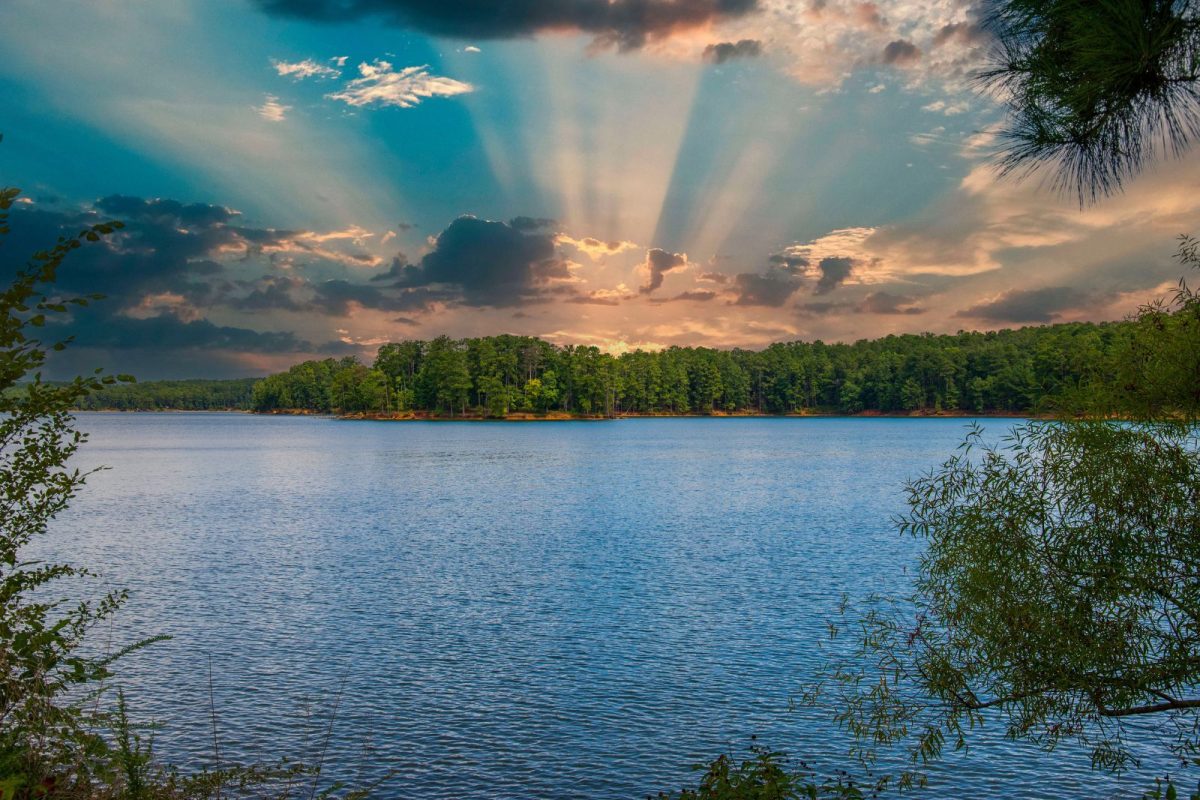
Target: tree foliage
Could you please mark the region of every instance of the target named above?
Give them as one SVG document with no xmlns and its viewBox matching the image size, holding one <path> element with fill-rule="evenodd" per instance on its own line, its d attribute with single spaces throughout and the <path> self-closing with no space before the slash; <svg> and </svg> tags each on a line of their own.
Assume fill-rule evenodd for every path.
<svg viewBox="0 0 1200 800">
<path fill-rule="evenodd" d="M 914 594 L 904 602 L 874 606 L 861 620 L 861 635 L 852 655 L 829 665 L 826 687 L 838 697 L 839 719 L 860 741 L 859 753 L 870 761 L 878 746 L 905 741 L 915 765 L 939 755 L 946 744 L 965 748 L 971 727 L 999 719 L 1008 738 L 1031 740 L 1049 748 L 1068 738 L 1089 747 L 1094 767 L 1119 771 L 1138 761 L 1137 741 L 1129 737 L 1129 721 L 1153 716 L 1183 761 L 1195 763 L 1200 747 L 1200 502 L 1200 371 L 1200 297 L 1183 283 L 1172 302 L 1142 308 L 1122 349 L 1113 352 L 1115 382 L 1095 388 L 1091 415 L 1017 426 L 1001 446 L 986 446 L 975 428 L 960 451 L 934 472 L 908 485 L 909 512 L 900 520 L 901 531 L 925 541 Z M 1195 248 L 1185 239 L 1182 256 L 1195 265 Z"/>
<path fill-rule="evenodd" d="M 49 524 L 67 505 L 88 477 L 67 463 L 86 437 L 74 428 L 70 410 L 90 393 L 119 379 L 98 374 L 55 385 L 42 380 L 40 372 L 49 352 L 65 348 L 67 341 L 54 341 L 51 318 L 88 303 L 96 297 L 59 297 L 52 292 L 57 271 L 72 251 L 122 227 L 116 222 L 88 226 L 72 237 L 62 237 L 49 249 L 35 253 L 13 283 L 0 293 L 0 774 L 5 775 L 4 791 L 59 782 L 85 782 L 104 767 L 105 742 L 94 732 L 99 720 L 86 691 L 108 677 L 110 664 L 125 652 L 85 655 L 84 640 L 89 631 L 110 618 L 125 598 L 124 592 L 107 593 L 95 601 L 74 603 L 51 599 L 47 589 L 61 580 L 89 575 L 85 569 L 68 564 L 31 561 L 24 555 L 30 543 L 47 532 Z M 20 192 L 12 188 L 0 190 L 0 238 L 9 233 L 8 212 Z"/>
<path fill-rule="evenodd" d="M 824 779 L 802 762 L 793 762 L 784 754 L 753 744 L 748 755 L 740 760 L 730 754 L 723 753 L 708 764 L 696 765 L 693 769 L 703 774 L 696 788 L 684 788 L 676 793 L 660 792 L 655 800 L 819 800 L 861 800 L 878 795 L 874 788 L 861 786 L 844 772 Z"/>
<path fill-rule="evenodd" d="M 166 380 L 109 385 L 78 399 L 76 407 L 81 410 L 188 410 L 192 411 L 229 410 L 250 409 L 254 385 L 259 381 L 255 378 L 208 380 L 204 379 Z"/>
<path fill-rule="evenodd" d="M 1200 326 L 1200 295 L 1183 278 L 1170 301 L 1160 301 L 1142 307 L 1131 330 L 1114 354 L 1111 380 L 1105 383 L 1092 382 L 1081 407 L 1112 415 L 1119 415 L 1145 421 L 1176 422 L 1189 426 L 1200 420 Z M 1183 236 L 1179 248 L 1179 257 L 1182 263 L 1200 271 L 1200 242 L 1191 237 Z"/>
<path fill-rule="evenodd" d="M 711 414 L 737 412 L 779 414 L 812 411 L 845 413 L 926 411 L 1025 412 L 1040 410 L 1084 384 L 1112 382 L 1112 354 L 1126 350 L 1136 329 L 1129 323 L 1071 323 L 986 333 L 964 332 L 952 335 L 901 335 L 847 344 L 815 342 L 776 343 L 760 351 L 673 347 L 657 352 L 634 351 L 615 356 L 593 347 L 554 345 L 536 338 L 506 335 L 458 340 L 408 341 L 383 345 L 369 371 L 352 358 L 305 362 L 263 380 L 253 390 L 252 405 L 256 410 L 303 410 L 316 412 L 425 411 L 446 414 L 468 411 L 496 417 L 512 412 Z M 155 384 L 141 384 L 139 390 L 153 396 Z"/>
<path fill-rule="evenodd" d="M 1055 186 L 1078 194 L 1081 204 L 1113 192 L 1158 155 L 1179 153 L 1200 133 L 1200 27 L 1195 0 L 1006 0 L 991 3 L 987 26 L 997 37 L 994 65 L 980 76 L 984 84 L 999 92 L 1010 103 L 1010 120 L 1002 134 L 1006 147 L 1001 162 L 1004 171 L 1022 173 L 1045 166 L 1055 169 Z"/>
</svg>

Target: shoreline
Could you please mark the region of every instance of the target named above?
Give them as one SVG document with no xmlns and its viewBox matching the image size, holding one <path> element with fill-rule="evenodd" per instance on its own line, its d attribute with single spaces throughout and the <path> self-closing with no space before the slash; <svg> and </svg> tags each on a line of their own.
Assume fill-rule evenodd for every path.
<svg viewBox="0 0 1200 800">
<path fill-rule="evenodd" d="M 833 412 L 807 411 L 778 414 L 750 412 L 678 413 L 618 413 L 612 416 L 558 413 L 543 415 L 521 412 L 500 417 L 495 417 L 473 414 L 451 416 L 407 412 L 338 414 L 329 415 L 341 420 L 356 421 L 421 422 L 541 422 L 610 421 L 629 419 L 866 419 L 962 419 L 983 418 L 1014 419 L 1053 418 L 1045 415 L 1000 412 L 972 413 L 963 411 L 921 412 L 904 413 L 862 412 L 851 414 Z M 288 412 L 263 412 L 268 415 Z"/>
<path fill-rule="evenodd" d="M 810 410 L 780 414 L 749 412 L 679 413 L 642 413 L 624 412 L 613 415 L 550 412 L 543 414 L 528 412 L 514 412 L 500 418 L 473 413 L 452 416 L 427 412 L 358 412 L 346 414 L 329 413 L 300 409 L 257 411 L 233 408 L 225 409 L 126 409 L 106 408 L 102 409 L 74 409 L 72 413 L 123 414 L 242 414 L 260 416 L 302 416 L 323 417 L 346 421 L 429 422 L 592 422 L 628 419 L 794 419 L 814 418 L 871 419 L 1054 419 L 1052 415 L 1045 414 L 995 411 L 973 412 L 958 410 L 899 412 L 864 411 L 851 414 Z"/>
</svg>

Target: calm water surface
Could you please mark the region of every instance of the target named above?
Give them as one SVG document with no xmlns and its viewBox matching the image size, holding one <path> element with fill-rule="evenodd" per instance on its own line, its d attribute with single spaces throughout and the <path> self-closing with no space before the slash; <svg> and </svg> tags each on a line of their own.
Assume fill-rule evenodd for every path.
<svg viewBox="0 0 1200 800">
<path fill-rule="evenodd" d="M 175 637 L 128 660 L 119 673 L 138 715 L 159 720 L 156 748 L 175 763 L 212 764 L 209 664 L 222 757 L 285 755 L 316 758 L 333 712 L 327 775 L 364 781 L 397 768 L 380 795 L 401 798 L 640 798 L 692 778 L 689 765 L 754 736 L 824 767 L 842 766 L 846 742 L 818 711 L 788 707 L 822 658 L 819 643 L 842 595 L 906 589 L 917 546 L 898 535 L 888 520 L 903 509 L 903 482 L 942 461 L 963 437 L 963 420 L 821 419 L 647 419 L 597 423 L 395 423 L 217 414 L 82 415 L 80 427 L 93 433 L 80 462 L 105 466 L 58 525 L 51 546 L 133 592 L 113 639 L 164 632 Z M 1080 752 L 1039 753 L 1029 747 L 994 741 L 938 767 L 930 797 L 1107 797 L 1146 783 L 1096 779 Z M 1012 422 L 989 421 L 986 430 L 999 438 Z"/>
</svg>

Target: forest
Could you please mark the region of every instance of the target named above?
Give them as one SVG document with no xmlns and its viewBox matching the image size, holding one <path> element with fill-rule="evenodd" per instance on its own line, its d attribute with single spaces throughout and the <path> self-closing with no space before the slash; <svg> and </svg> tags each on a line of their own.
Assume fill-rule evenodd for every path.
<svg viewBox="0 0 1200 800">
<path fill-rule="evenodd" d="M 80 397 L 76 403 L 80 410 L 119 410 L 123 411 L 174 410 L 204 411 L 223 410 L 248 410 L 251 406 L 252 394 L 258 378 L 211 380 L 202 379 L 153 381 L 142 383 L 118 383 L 105 386 L 97 392 Z"/>
<path fill-rule="evenodd" d="M 501 418 L 512 413 L 607 416 L 626 414 L 818 413 L 911 412 L 1028 413 L 1048 410 L 1048 403 L 1083 386 L 1105 382 L 1131 339 L 1132 323 L 1070 323 L 982 333 L 895 335 L 848 344 L 794 342 L 773 344 L 760 351 L 673 347 L 657 352 L 633 351 L 614 356 L 591 346 L 558 346 L 537 338 L 509 335 L 464 339 L 439 338 L 382 345 L 370 367 L 351 357 L 308 361 L 258 381 L 163 381 L 111 387 L 86 398 L 86 408 L 137 409 L 247 409 L 262 412 L 420 414 Z"/>
<path fill-rule="evenodd" d="M 316 412 L 428 412 L 440 415 L 476 415 L 499 418 L 514 412 L 592 415 L 755 413 L 770 414 L 947 411 L 1024 413 L 1043 409 L 1048 399 L 1067 394 L 1085 382 L 1103 381 L 1109 364 L 1129 340 L 1129 323 L 1073 323 L 986 333 L 893 336 L 851 344 L 777 343 L 759 351 L 672 347 L 658 352 L 634 351 L 615 356 L 591 346 L 556 346 L 540 339 L 507 335 L 457 340 L 445 337 L 383 345 L 370 368 L 352 359 L 309 361 L 263 380 L 254 387 L 252 405 L 256 411 L 301 410 Z"/>
</svg>

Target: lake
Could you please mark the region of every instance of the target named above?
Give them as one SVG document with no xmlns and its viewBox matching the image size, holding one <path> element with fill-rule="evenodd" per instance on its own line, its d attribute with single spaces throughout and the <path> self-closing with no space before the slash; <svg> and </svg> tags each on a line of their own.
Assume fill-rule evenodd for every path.
<svg viewBox="0 0 1200 800">
<path fill-rule="evenodd" d="M 398 769 L 378 795 L 399 798 L 637 798 L 696 779 L 688 767 L 752 737 L 826 768 L 845 766 L 846 741 L 821 710 L 788 707 L 823 658 L 821 645 L 842 593 L 903 592 L 909 584 L 919 545 L 898 535 L 890 519 L 904 509 L 903 483 L 944 460 L 964 436 L 965 419 L 654 419 L 553 423 L 388 423 L 295 417 L 171 414 L 80 414 L 80 428 L 92 432 L 79 463 L 112 467 L 94 476 L 45 545 L 132 591 L 112 642 L 163 632 L 175 637 L 131 657 L 118 672 L 136 715 L 157 720 L 156 749 L 165 759 L 188 765 L 213 764 L 213 711 L 222 760 L 290 756 L 316 760 L 325 749 L 326 775 L 363 783 Z M 1138 797 L 1146 778 L 1117 780 L 1089 773 L 1086 755 L 1065 747 L 1053 754 L 987 737 L 967 756 L 950 758 L 933 771 L 929 797 Z M 999 438 L 1013 421 L 989 420 L 989 438 Z"/>
</svg>

